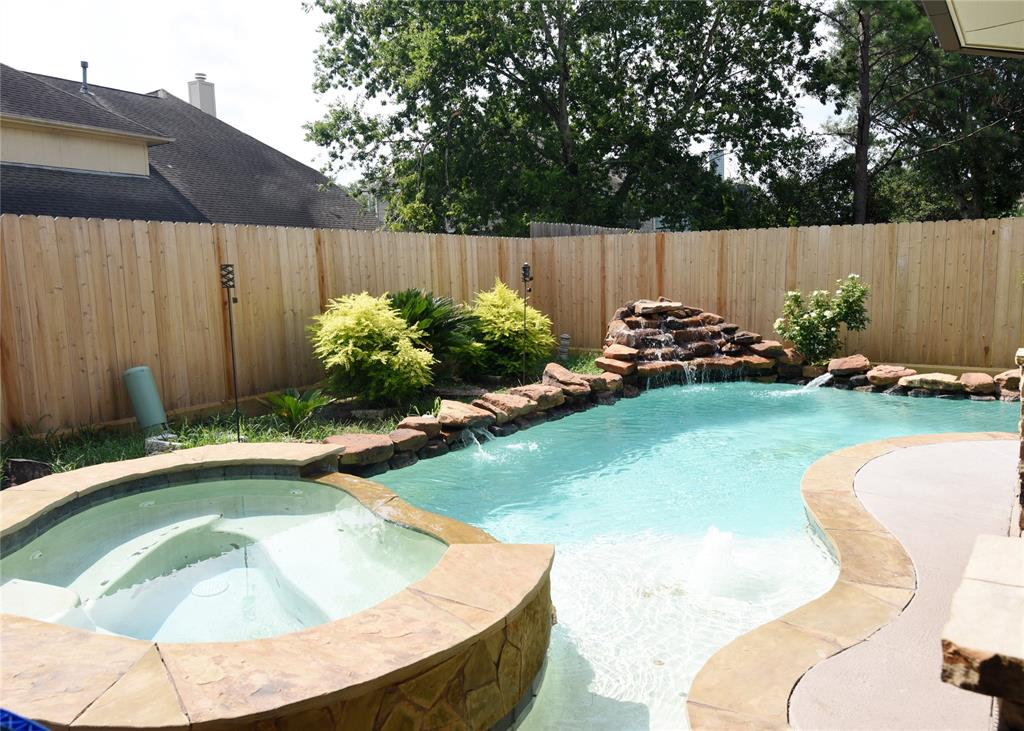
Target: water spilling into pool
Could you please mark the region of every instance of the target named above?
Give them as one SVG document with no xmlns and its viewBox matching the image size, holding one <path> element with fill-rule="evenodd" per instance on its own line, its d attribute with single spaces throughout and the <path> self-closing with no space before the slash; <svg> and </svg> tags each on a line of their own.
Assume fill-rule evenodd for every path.
<svg viewBox="0 0 1024 731">
<path fill-rule="evenodd" d="M 346 616 L 370 607 L 423 577 L 438 561 L 446 546 L 431 537 L 383 521 L 347 494 L 326 485 L 303 481 L 247 479 L 180 485 L 119 498 L 69 517 L 0 562 L 2 610 L 97 631 L 168 642 L 229 641 L 275 636 Z"/>
<path fill-rule="evenodd" d="M 814 460 L 837 448 L 890 436 L 951 431 L 1014 431 L 1017 404 L 894 398 L 843 391 L 731 382 L 666 388 L 465 450 L 376 478 L 416 505 L 480 526 L 503 541 L 556 543 L 557 550 L 551 588 L 558 615 L 542 690 L 524 723 L 526 729 L 670 729 L 685 727 L 685 694 L 698 669 L 710 655 L 733 638 L 824 593 L 837 577 L 836 564 L 808 527 L 798 486 L 803 472 Z"/>
</svg>

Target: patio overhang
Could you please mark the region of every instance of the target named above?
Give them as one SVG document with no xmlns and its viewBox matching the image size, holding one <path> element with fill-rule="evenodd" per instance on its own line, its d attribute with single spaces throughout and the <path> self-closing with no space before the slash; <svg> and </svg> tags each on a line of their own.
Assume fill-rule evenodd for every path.
<svg viewBox="0 0 1024 731">
<path fill-rule="evenodd" d="M 994 56 L 1024 59 L 1024 0 L 922 0 L 922 4 L 933 27 L 941 47 L 948 51 L 974 55 Z"/>
</svg>

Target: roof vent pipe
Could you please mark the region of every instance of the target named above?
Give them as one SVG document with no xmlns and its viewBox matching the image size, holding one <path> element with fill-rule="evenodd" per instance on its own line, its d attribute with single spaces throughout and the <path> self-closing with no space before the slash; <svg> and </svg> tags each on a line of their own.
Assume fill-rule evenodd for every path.
<svg viewBox="0 0 1024 731">
<path fill-rule="evenodd" d="M 214 89 L 214 84 L 207 81 L 205 73 L 196 73 L 194 80 L 188 82 L 189 96 L 189 103 L 204 112 L 212 116 L 216 117 L 216 107 Z"/>
<path fill-rule="evenodd" d="M 82 71 L 82 86 L 81 84 L 80 92 L 85 94 L 89 94 L 88 82 L 87 79 L 88 61 L 83 60 L 80 62 Z"/>
</svg>

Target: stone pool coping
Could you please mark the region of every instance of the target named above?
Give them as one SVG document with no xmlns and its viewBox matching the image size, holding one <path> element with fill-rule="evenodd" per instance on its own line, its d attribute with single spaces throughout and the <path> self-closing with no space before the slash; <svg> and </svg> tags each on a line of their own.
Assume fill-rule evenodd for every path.
<svg viewBox="0 0 1024 731">
<path fill-rule="evenodd" d="M 296 467 L 296 479 L 311 480 L 344 491 L 384 519 L 436 537 L 449 546 L 436 566 L 423 578 L 369 609 L 338 620 L 277 637 L 240 642 L 162 643 L 103 634 L 0 613 L 0 686 L 6 707 L 58 729 L 131 728 L 254 728 L 262 722 L 318 726 L 331 719 L 362 728 L 400 722 L 411 703 L 447 712 L 449 698 L 440 691 L 472 672 L 486 679 L 488 666 L 495 679 L 480 688 L 480 702 L 462 701 L 489 728 L 527 695 L 543 660 L 550 628 L 550 572 L 554 550 L 550 545 L 501 544 L 481 530 L 410 506 L 384 487 L 353 476 L 331 472 L 325 459 L 335 461 L 339 448 L 328 445 L 262 443 L 203 447 L 55 475 L 0 493 L 1 532 L 8 533 L 81 495 L 150 475 L 205 469 L 218 465 L 287 464 Z M 505 672 L 505 657 L 515 658 L 514 673 Z M 473 659 L 498 652 L 481 663 Z"/>
<path fill-rule="evenodd" d="M 907 436 L 865 443 L 832 452 L 811 465 L 802 476 L 801 489 L 809 521 L 830 546 L 840 563 L 839 576 L 830 590 L 818 598 L 739 637 L 715 653 L 701 668 L 690 687 L 686 707 L 692 729 L 788 729 L 789 697 L 800 679 L 812 666 L 864 640 L 897 617 L 913 597 L 918 583 L 913 563 L 899 541 L 863 507 L 853 485 L 856 473 L 871 460 L 902 448 L 959 441 L 1016 440 L 1018 435 L 998 431 Z"/>
</svg>

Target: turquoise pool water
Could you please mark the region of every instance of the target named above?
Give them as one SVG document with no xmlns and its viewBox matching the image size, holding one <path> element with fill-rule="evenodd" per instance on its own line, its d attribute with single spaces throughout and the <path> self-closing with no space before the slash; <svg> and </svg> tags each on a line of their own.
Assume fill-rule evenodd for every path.
<svg viewBox="0 0 1024 731">
<path fill-rule="evenodd" d="M 834 581 L 838 568 L 808 528 L 798 487 L 802 473 L 814 460 L 838 448 L 890 436 L 951 431 L 1015 431 L 1019 405 L 894 397 L 843 391 L 745 383 L 728 383 L 665 388 L 513 435 L 376 478 L 415 505 L 477 525 L 503 541 L 554 543 L 557 547 L 552 589 L 558 616 L 542 690 L 522 727 L 528 729 L 611 729 L 684 728 L 685 693 L 698 669 L 713 652 L 738 635 L 825 592 Z"/>
</svg>

